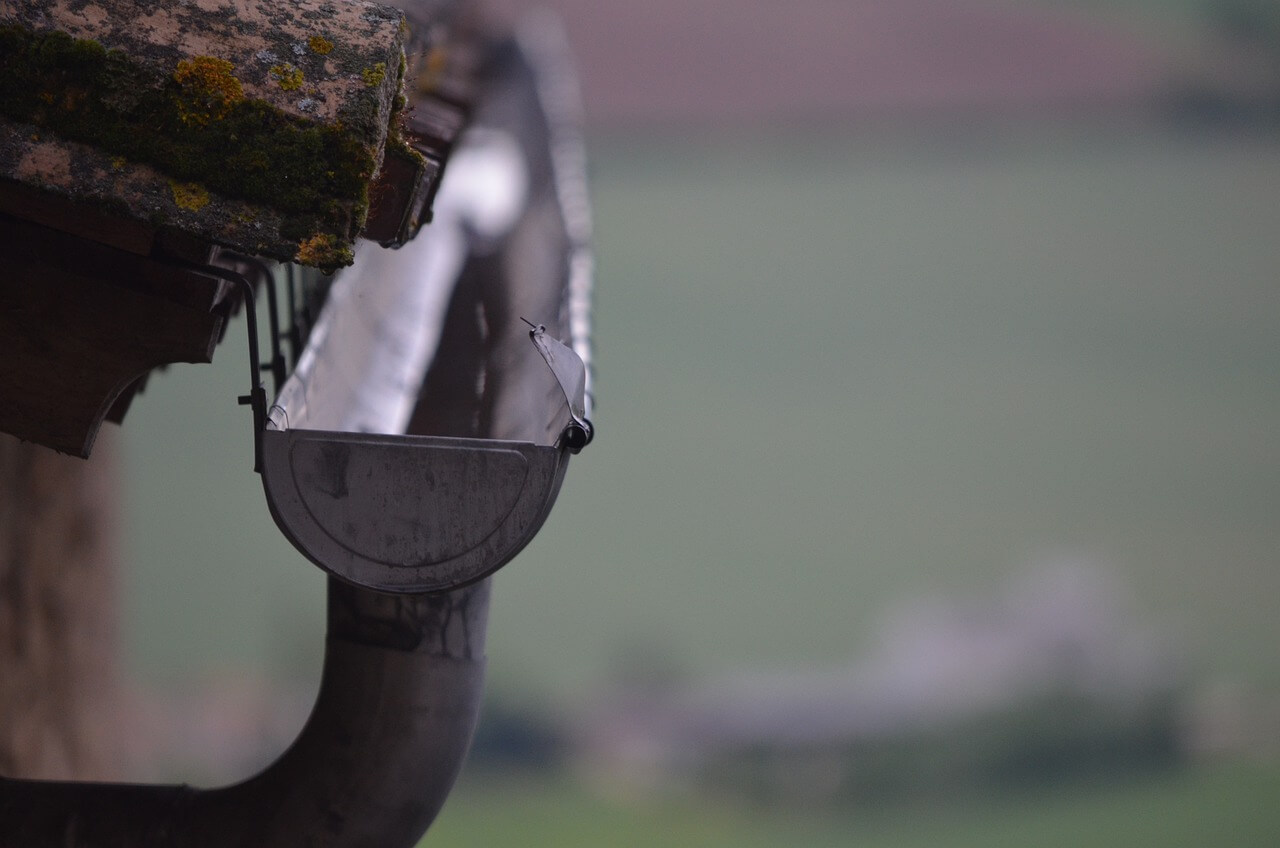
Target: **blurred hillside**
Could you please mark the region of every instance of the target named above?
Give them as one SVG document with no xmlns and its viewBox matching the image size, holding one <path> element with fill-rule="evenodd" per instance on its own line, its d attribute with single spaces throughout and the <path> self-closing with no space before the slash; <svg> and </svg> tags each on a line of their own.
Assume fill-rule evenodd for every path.
<svg viewBox="0 0 1280 848">
<path fill-rule="evenodd" d="M 1280 839 L 1270 799 L 1278 772 L 1201 780 L 1218 754 L 1271 756 L 1280 672 L 1275 599 L 1280 591 L 1280 455 L 1277 451 L 1280 139 L 1264 119 L 1244 133 L 1188 131 L 1187 115 L 1228 128 L 1271 108 L 1266 29 L 1240 39 L 1193 3 L 804 0 L 632 4 L 557 0 L 576 44 L 589 103 L 598 241 L 599 440 L 573 466 L 556 509 L 533 545 L 496 578 L 489 653 L 491 703 L 481 728 L 480 755 L 545 769 L 579 757 L 592 772 L 646 777 L 632 756 L 695 754 L 698 779 L 719 787 L 834 786 L 866 756 L 909 784 L 942 762 L 960 786 L 975 773 L 1063 741 L 1096 755 L 1081 808 L 1067 790 L 1050 791 L 1045 837 L 949 841 L 950 824 L 920 839 L 853 841 L 843 819 L 829 838 L 806 841 L 785 809 L 754 843 L 702 805 L 684 817 L 699 839 L 649 837 L 669 822 L 650 807 L 575 843 L 599 811 L 539 773 L 532 796 L 498 789 L 459 826 L 438 844 L 908 844 L 1202 846 L 1224 821 L 1257 838 L 1227 842 L 1269 848 Z M 131 460 L 129 635 L 133 666 L 146 681 L 205 680 L 234 696 L 221 702 L 199 690 L 172 711 L 193 714 L 198 701 L 223 720 L 146 728 L 236 755 L 218 777 L 242 775 L 251 756 L 225 741 L 257 733 L 269 757 L 301 724 L 322 641 L 322 581 L 272 526 L 247 463 L 242 351 L 224 345 L 217 368 L 154 381 L 125 429 Z M 1123 792 L 1094 782 L 1123 740 L 1182 768 Z M 1026 591 L 1025 574 L 1061 554 L 1098 564 L 1100 589 Z M 866 722 L 901 720 L 901 703 L 940 717 L 871 741 Z M 786 749 L 801 734 L 844 746 L 845 759 Z M 487 840 L 486 824 L 523 812 L 550 833 L 539 843 L 526 820 Z M 1111 710 L 1120 682 L 1142 683 L 1137 713 Z M 1023 797 L 1002 796 L 990 820 L 1021 822 Z M 982 711 L 947 711 L 957 693 L 993 698 Z M 295 705 L 292 728 L 272 705 Z M 627 709 L 644 715 L 607 729 Z M 226 686 L 247 668 L 252 685 Z M 293 682 L 276 701 L 258 695 Z M 955 125 L 979 129 L 956 143 Z"/>
<path fill-rule="evenodd" d="M 891 615 L 874 640 L 878 648 L 853 662 L 825 669 L 802 668 L 660 683 L 629 681 L 582 719 L 573 756 L 594 784 L 631 796 L 640 793 L 662 796 L 695 788 L 737 792 L 755 800 L 820 806 L 833 803 L 854 804 L 1044 784 L 1170 767 L 1191 750 L 1190 721 L 1172 646 L 1133 623 L 1119 590 L 1086 563 L 1063 562 L 1024 576 L 1001 597 L 918 600 Z"/>
<path fill-rule="evenodd" d="M 1250 26 L 1248 15 L 1228 13 L 1210 0 L 1198 6 L 1109 2 L 1079 3 L 1020 0 L 709 0 L 636 3 L 557 0 L 541 3 L 494 0 L 509 18 L 529 6 L 549 6 L 562 14 L 583 70 L 588 114 L 596 126 L 633 128 L 719 124 L 764 126 L 792 121 L 850 124 L 945 118 L 955 121 L 1049 113 L 1081 116 L 1146 114 L 1171 109 L 1194 97 L 1236 102 L 1274 99 L 1280 88 L 1270 47 L 1251 37 L 1266 25 Z"/>
</svg>

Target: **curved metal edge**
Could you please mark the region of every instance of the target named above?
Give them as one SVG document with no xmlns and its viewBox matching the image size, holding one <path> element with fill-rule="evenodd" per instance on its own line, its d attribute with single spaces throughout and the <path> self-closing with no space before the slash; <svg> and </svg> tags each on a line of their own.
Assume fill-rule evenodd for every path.
<svg viewBox="0 0 1280 848">
<path fill-rule="evenodd" d="M 440 810 L 460 770 L 475 729 L 484 684 L 484 643 L 490 588 L 488 581 L 449 595 L 381 596 L 329 581 L 329 628 L 321 687 L 312 715 L 294 744 L 264 772 L 242 783 L 208 791 L 179 786 L 55 782 L 0 778 L 0 845 L 27 848 L 170 846 L 174 848 L 243 848 L 305 844 L 310 848 L 407 848 L 417 843 Z"/>
<path fill-rule="evenodd" d="M 583 103 L 580 83 L 563 21 L 557 13 L 548 9 L 531 11 L 521 22 L 516 37 L 522 53 L 533 71 L 535 93 L 546 122 L 554 192 L 564 225 L 568 251 L 566 308 L 570 345 L 585 365 L 583 418 L 593 423 L 595 400 L 595 368 L 592 335 L 591 307 L 595 273 L 593 222 Z"/>
<path fill-rule="evenodd" d="M 475 727 L 484 675 L 483 643 L 491 583 L 485 579 L 452 593 L 378 594 L 335 580 L 329 580 L 329 628 L 322 685 L 313 714 L 295 744 L 260 776 L 226 788 L 201 791 L 190 787 L 47 782 L 0 778 L 0 845 L 26 848 L 170 846 L 174 848 L 244 848 L 272 845 L 306 845 L 310 848 L 408 848 L 416 843 L 438 812 L 460 768 Z M 574 346 L 591 369 L 589 351 L 583 348 L 590 266 L 589 255 L 574 257 L 580 271 L 576 294 Z M 256 360 L 256 333 L 250 333 L 255 438 L 264 431 L 266 405 Z M 542 525 L 562 481 L 567 457 L 562 455 L 542 508 L 528 528 L 530 537 Z"/>
<path fill-rule="evenodd" d="M 445 592 L 466 586 L 492 574 L 516 556 L 534 537 L 549 514 L 568 467 L 568 454 L 560 449 L 523 442 L 443 437 L 380 435 L 318 431 L 265 429 L 261 434 L 263 455 L 262 480 L 270 512 L 281 531 L 300 552 L 326 572 L 350 584 L 379 591 L 399 593 Z M 493 527 L 484 528 L 482 543 L 459 555 L 431 563 L 410 562 L 388 563 L 368 558 L 337 542 L 332 534 L 334 529 L 321 526 L 304 502 L 293 468 L 293 446 L 301 440 L 331 441 L 356 450 L 362 445 L 402 447 L 413 451 L 449 450 L 454 451 L 515 450 L 528 461 L 528 472 L 513 508 Z"/>
</svg>

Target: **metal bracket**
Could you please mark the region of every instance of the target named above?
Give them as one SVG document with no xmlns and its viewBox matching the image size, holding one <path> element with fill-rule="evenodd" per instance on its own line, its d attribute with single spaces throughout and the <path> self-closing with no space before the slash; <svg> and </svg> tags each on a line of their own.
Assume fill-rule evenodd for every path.
<svg viewBox="0 0 1280 848">
<path fill-rule="evenodd" d="M 585 364 L 573 350 L 546 334 L 546 326 L 536 325 L 526 319 L 520 319 L 532 328 L 528 334 L 555 377 L 569 409 L 570 421 L 562 432 L 559 444 L 575 455 L 594 439 L 594 428 L 586 413 L 586 393 L 587 373 Z"/>
</svg>

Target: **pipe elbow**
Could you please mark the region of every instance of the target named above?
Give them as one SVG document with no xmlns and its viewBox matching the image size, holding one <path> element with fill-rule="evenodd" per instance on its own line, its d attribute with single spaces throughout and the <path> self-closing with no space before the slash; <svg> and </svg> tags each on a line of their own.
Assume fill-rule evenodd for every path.
<svg viewBox="0 0 1280 848">
<path fill-rule="evenodd" d="M 276 762 L 254 778 L 223 788 L 202 790 L 189 787 L 45 782 L 0 778 L 0 845 L 28 848 L 163 846 L 170 848 L 251 848 L 286 845 L 326 848 L 410 848 L 418 842 L 440 810 L 463 764 L 477 721 L 484 681 L 484 643 L 490 584 L 487 580 L 449 594 L 386 596 L 330 580 L 329 629 L 320 688 L 312 714 L 297 739 Z"/>
</svg>

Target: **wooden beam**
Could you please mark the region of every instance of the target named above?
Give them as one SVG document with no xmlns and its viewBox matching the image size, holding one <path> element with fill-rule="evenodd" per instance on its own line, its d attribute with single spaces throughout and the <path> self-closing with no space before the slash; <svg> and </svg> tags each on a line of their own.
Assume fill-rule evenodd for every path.
<svg viewBox="0 0 1280 848">
<path fill-rule="evenodd" d="M 222 282 L 173 268 L 157 260 L 83 240 L 49 228 L 0 216 L 0 255 L 5 258 L 0 280 L 0 399 L 0 430 L 66 453 L 88 457 L 101 422 L 119 396 L 155 366 L 177 362 L 209 362 L 223 324 L 228 292 Z"/>
</svg>

